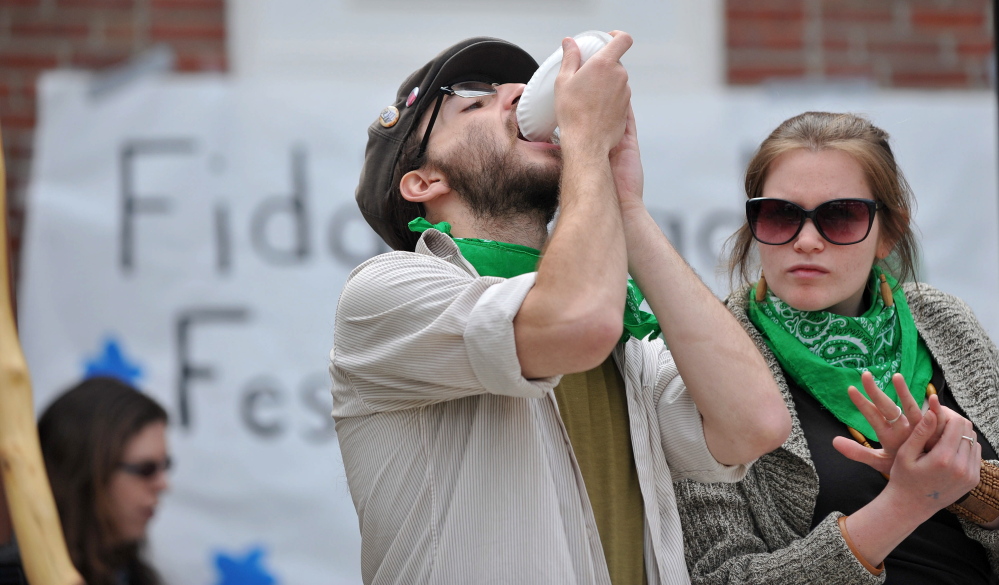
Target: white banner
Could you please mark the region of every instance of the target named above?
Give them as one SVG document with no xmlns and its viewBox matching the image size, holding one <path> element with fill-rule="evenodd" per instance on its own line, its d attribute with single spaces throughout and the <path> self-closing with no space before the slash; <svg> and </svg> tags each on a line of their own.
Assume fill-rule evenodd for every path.
<svg viewBox="0 0 999 585">
<path fill-rule="evenodd" d="M 46 75 L 40 87 L 40 111 L 20 296 L 21 335 L 34 380 L 39 410 L 85 373 L 111 372 L 131 380 L 162 402 L 171 414 L 170 443 L 176 466 L 150 536 L 154 561 L 169 583 L 195 585 L 360 583 L 358 522 L 346 487 L 333 425 L 326 369 L 337 297 L 348 272 L 367 257 L 386 249 L 360 217 L 352 200 L 369 124 L 394 94 L 394 87 L 359 86 L 348 81 L 242 83 L 219 77 L 175 77 L 141 80 L 110 94 L 92 94 L 87 75 L 63 72 Z M 683 254 L 720 296 L 728 289 L 727 277 L 715 275 L 719 245 L 742 218 L 741 173 L 755 145 L 784 118 L 809 108 L 863 112 L 892 134 L 896 154 L 917 195 L 924 250 L 922 276 L 927 281 L 968 301 L 996 339 L 999 335 L 999 206 L 996 182 L 996 114 L 993 94 L 899 93 L 812 97 L 749 92 L 718 95 L 636 95 L 635 104 L 646 170 L 648 207 Z"/>
</svg>

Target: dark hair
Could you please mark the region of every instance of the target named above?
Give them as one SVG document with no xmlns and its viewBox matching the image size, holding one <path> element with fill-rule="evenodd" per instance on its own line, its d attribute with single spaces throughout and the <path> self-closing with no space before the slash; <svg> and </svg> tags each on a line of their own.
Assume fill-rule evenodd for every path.
<svg viewBox="0 0 999 585">
<path fill-rule="evenodd" d="M 399 241 L 404 243 L 405 247 L 400 249 L 407 251 L 414 251 L 417 242 L 422 234 L 409 230 L 409 222 L 416 218 L 425 216 L 425 211 L 422 204 L 409 201 L 402 196 L 400 186 L 402 177 L 408 173 L 422 167 L 427 159 L 426 153 L 420 153 L 420 146 L 424 135 L 418 131 L 421 125 L 418 120 L 413 130 L 406 139 L 402 147 L 398 160 L 394 169 L 389 194 L 390 199 L 393 203 L 388 212 L 391 216 L 388 220 Z"/>
<path fill-rule="evenodd" d="M 406 78 L 399 87 L 392 105 L 386 107 L 368 128 L 368 139 L 355 198 L 364 219 L 393 250 L 412 250 L 419 237 L 408 229 L 408 223 L 421 214 L 419 205 L 401 198 L 398 188 L 401 177 L 421 164 L 413 155 L 419 146 L 412 148 L 413 137 L 418 134 L 424 114 L 438 103 L 439 87 L 473 76 L 501 83 L 527 83 L 538 68 L 538 64 L 530 54 L 510 42 L 488 37 L 473 37 L 451 45 Z M 404 148 L 411 151 L 408 155 L 402 152 Z"/>
<path fill-rule="evenodd" d="M 130 585 L 155 585 L 161 582 L 157 574 L 139 555 L 142 543 L 115 543 L 108 490 L 110 482 L 129 440 L 151 423 L 167 421 L 167 413 L 159 404 L 134 388 L 114 378 L 94 377 L 81 382 L 64 393 L 49 406 L 39 419 L 38 430 L 45 463 L 72 561 L 87 585 L 114 585 L 117 572 L 124 570 L 130 574 Z"/>
<path fill-rule="evenodd" d="M 880 218 L 881 236 L 893 244 L 893 252 L 881 264 L 901 282 L 915 276 L 917 248 L 916 238 L 910 222 L 915 202 L 910 188 L 891 151 L 888 134 L 861 116 L 843 113 L 805 112 L 783 122 L 763 141 L 748 165 L 745 178 L 745 190 L 747 198 L 761 197 L 768 174 L 775 160 L 783 154 L 800 149 L 816 152 L 824 150 L 838 150 L 851 156 L 861 167 L 872 196 L 883 205 Z M 753 237 L 746 222 L 727 242 L 731 247 L 728 264 L 730 277 L 738 276 L 744 283 L 754 280 L 751 256 Z"/>
</svg>

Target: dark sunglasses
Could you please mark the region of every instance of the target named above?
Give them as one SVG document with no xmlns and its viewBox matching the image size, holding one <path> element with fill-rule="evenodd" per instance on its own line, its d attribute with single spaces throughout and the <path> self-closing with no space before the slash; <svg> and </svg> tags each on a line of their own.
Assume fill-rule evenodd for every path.
<svg viewBox="0 0 999 585">
<path fill-rule="evenodd" d="M 119 463 L 118 468 L 128 474 L 145 479 L 151 479 L 159 473 L 168 471 L 172 466 L 172 461 L 170 457 L 166 457 L 164 460 L 160 461 L 149 460 L 132 463 Z"/>
<path fill-rule="evenodd" d="M 872 227 L 876 211 L 882 208 L 883 204 L 867 199 L 857 199 L 851 198 L 830 200 L 811 210 L 806 210 L 793 202 L 772 198 L 753 198 L 746 201 L 746 213 L 749 226 L 755 239 L 764 244 L 773 245 L 781 245 L 792 241 L 800 232 L 806 220 L 811 219 L 820 235 L 834 245 L 848 245 L 861 242 L 868 236 Z"/>
<path fill-rule="evenodd" d="M 464 81 L 439 88 L 440 92 L 426 130 L 418 152 L 417 158 L 421 158 L 424 154 L 427 148 L 430 135 L 442 105 L 443 101 L 445 95 L 452 95 L 464 98 L 474 98 L 497 94 L 496 84 L 480 81 Z"/>
</svg>

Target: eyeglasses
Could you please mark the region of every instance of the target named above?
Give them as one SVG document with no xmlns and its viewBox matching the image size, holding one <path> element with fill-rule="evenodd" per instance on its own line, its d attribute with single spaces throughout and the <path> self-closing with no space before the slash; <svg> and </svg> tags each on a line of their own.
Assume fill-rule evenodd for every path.
<svg viewBox="0 0 999 585">
<path fill-rule="evenodd" d="M 848 245 L 861 242 L 869 235 L 876 211 L 882 208 L 883 204 L 867 199 L 856 199 L 850 198 L 830 200 L 811 210 L 806 210 L 793 202 L 772 198 L 753 198 L 746 201 L 746 213 L 749 226 L 755 239 L 764 244 L 781 245 L 790 242 L 798 235 L 807 219 L 811 219 L 820 235 L 834 245 Z"/>
<path fill-rule="evenodd" d="M 439 88 L 440 92 L 426 130 L 418 152 L 417 158 L 421 158 L 425 154 L 431 132 L 441 107 L 445 95 L 453 95 L 464 98 L 474 98 L 487 96 L 497 94 L 496 84 L 479 81 L 465 81 Z"/>
<path fill-rule="evenodd" d="M 118 468 L 128 474 L 145 479 L 151 479 L 159 473 L 169 470 L 172 466 L 172 461 L 170 457 L 167 457 L 161 461 L 149 460 L 132 463 L 127 463 L 123 462 L 118 464 Z"/>
</svg>

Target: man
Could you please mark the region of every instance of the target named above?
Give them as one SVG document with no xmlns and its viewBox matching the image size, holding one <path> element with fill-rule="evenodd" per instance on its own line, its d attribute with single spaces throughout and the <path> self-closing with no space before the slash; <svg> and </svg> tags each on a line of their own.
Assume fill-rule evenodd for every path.
<svg viewBox="0 0 999 585">
<path fill-rule="evenodd" d="M 784 442 L 791 422 L 768 369 L 746 334 L 672 248 L 641 202 L 642 175 L 626 73 L 619 61 L 633 40 L 621 32 L 581 67 L 578 47 L 568 38 L 555 91 L 560 144 L 526 142 L 517 134 L 516 103 L 538 64 L 520 48 L 498 39 L 470 38 L 447 49 L 401 84 L 396 100 L 372 126 L 356 200 L 371 226 L 397 251 L 369 259 L 350 274 L 337 309 L 331 365 L 336 425 L 348 482 L 362 533 L 362 572 L 365 583 L 688 583 L 670 476 L 710 481 L 738 481 L 750 461 Z M 658 316 L 672 353 L 659 341 L 621 340 L 629 268 Z M 559 220 L 550 238 L 546 228 L 558 206 Z"/>
</svg>

